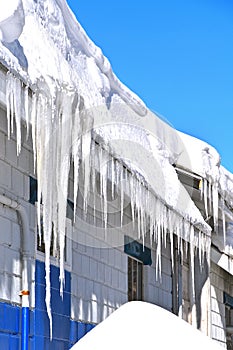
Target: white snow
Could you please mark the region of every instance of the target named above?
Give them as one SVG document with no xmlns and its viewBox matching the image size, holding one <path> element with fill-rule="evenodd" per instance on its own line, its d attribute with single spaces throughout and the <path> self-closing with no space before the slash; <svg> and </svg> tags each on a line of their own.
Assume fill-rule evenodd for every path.
<svg viewBox="0 0 233 350">
<path fill-rule="evenodd" d="M 22 2 L 22 0 L 11 0 L 6 3 L 6 1 L 4 0 L 0 0 L 0 10 L 1 8 L 0 15 L 0 41 L 8 42 L 12 42 L 17 39 L 18 39 L 23 30 L 25 18 L 24 17 L 24 12 Z"/>
<path fill-rule="evenodd" d="M 175 349 L 184 350 L 191 349 L 220 350 L 222 347 L 189 324 L 168 311 L 155 305 L 144 302 L 128 302 L 122 306 L 116 311 L 111 314 L 108 318 L 98 325 L 88 333 L 71 348 L 71 350 L 88 350 L 92 349 L 99 350 L 105 350 L 114 349 L 112 350 L 128 349 L 141 350 L 146 348 L 151 349 Z"/>
<path fill-rule="evenodd" d="M 180 139 L 183 143 L 184 146 L 183 151 L 177 160 L 177 165 L 190 170 L 194 173 L 202 176 L 204 180 L 202 181 L 203 186 L 202 190 L 203 192 L 206 217 L 208 219 L 209 215 L 213 215 L 215 231 L 218 232 L 219 228 L 219 220 L 221 218 L 223 227 L 221 228 L 225 238 L 226 225 L 225 220 L 225 214 L 227 213 L 229 218 L 232 220 L 233 216 L 233 212 L 226 207 L 225 200 L 229 208 L 233 208 L 233 175 L 223 167 L 220 165 L 221 161 L 220 156 L 215 148 L 203 141 L 189 135 L 179 132 Z M 219 206 L 224 210 L 219 219 Z M 219 204 L 219 198 L 222 205 Z"/>
</svg>

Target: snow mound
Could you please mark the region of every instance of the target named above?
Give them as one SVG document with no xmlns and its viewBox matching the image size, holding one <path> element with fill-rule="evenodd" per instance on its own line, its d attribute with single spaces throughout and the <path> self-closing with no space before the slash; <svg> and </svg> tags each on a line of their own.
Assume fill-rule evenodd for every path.
<svg viewBox="0 0 233 350">
<path fill-rule="evenodd" d="M 145 302 L 134 301 L 125 304 L 112 314 L 108 318 L 93 329 L 71 348 L 71 350 L 88 350 L 93 349 L 98 350 L 121 349 L 128 349 L 141 350 L 145 348 L 152 349 L 176 349 L 183 350 L 190 349 L 220 350 L 221 348 L 215 342 L 193 327 L 173 314 L 155 305 Z"/>
<path fill-rule="evenodd" d="M 6 5 L 6 1 L 4 0 L 0 0 L 0 6 L 1 10 L 0 15 L 0 40 L 6 42 L 12 42 L 17 39 L 18 39 L 22 32 L 25 23 L 25 19 L 23 7 L 22 0 L 11 0 L 7 2 L 7 7 Z"/>
</svg>

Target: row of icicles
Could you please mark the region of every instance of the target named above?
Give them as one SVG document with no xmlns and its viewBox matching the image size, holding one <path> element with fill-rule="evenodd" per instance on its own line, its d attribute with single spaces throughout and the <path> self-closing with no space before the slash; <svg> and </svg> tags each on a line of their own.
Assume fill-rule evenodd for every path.
<svg viewBox="0 0 233 350">
<path fill-rule="evenodd" d="M 83 211 L 87 214 L 90 190 L 96 194 L 96 174 L 99 174 L 101 206 L 104 228 L 107 233 L 108 225 L 108 212 L 109 200 L 108 195 L 109 187 L 107 183 L 111 183 L 112 198 L 116 188 L 120 198 L 120 221 L 123 228 L 124 205 L 126 200 L 130 201 L 131 209 L 132 223 L 137 233 L 137 238 L 144 240 L 148 233 L 151 242 L 156 241 L 156 269 L 157 275 L 161 273 L 161 257 L 162 243 L 166 244 L 169 234 L 171 245 L 173 251 L 173 233 L 178 236 L 178 247 L 183 255 L 183 247 L 182 240 L 190 242 L 190 252 L 193 271 L 194 250 L 198 250 L 200 255 L 200 262 L 202 262 L 204 253 L 209 251 L 210 240 L 202 231 L 196 232 L 193 225 L 179 214 L 167 207 L 164 202 L 156 197 L 147 186 L 139 175 L 128 170 L 124 164 L 110 155 L 106 149 L 94 141 L 92 129 L 94 115 L 84 109 L 83 101 L 76 92 L 67 88 L 59 88 L 55 86 L 52 96 L 49 87 L 42 78 L 38 83 L 37 87 L 33 92 L 10 72 L 6 76 L 6 95 L 8 130 L 8 138 L 14 131 L 14 122 L 16 126 L 17 154 L 21 151 L 21 122 L 26 122 L 28 136 L 31 127 L 34 157 L 34 167 L 38 182 L 38 200 L 37 213 L 39 234 L 41 235 L 41 214 L 43 218 L 43 231 L 45 246 L 46 289 L 46 305 L 50 322 L 51 338 L 52 336 L 52 318 L 50 302 L 50 257 L 51 233 L 53 228 L 53 246 L 58 246 L 60 251 L 60 291 L 62 296 L 64 280 L 64 256 L 67 200 L 68 194 L 68 186 L 71 158 L 74 166 L 74 213 L 76 212 L 80 173 L 83 180 Z M 204 191 L 205 204 L 207 212 L 207 190 L 205 186 Z M 213 201 L 216 207 L 217 198 L 214 191 Z M 171 250 L 172 264 L 174 254 Z M 94 210 L 96 204 L 92 203 Z"/>
</svg>

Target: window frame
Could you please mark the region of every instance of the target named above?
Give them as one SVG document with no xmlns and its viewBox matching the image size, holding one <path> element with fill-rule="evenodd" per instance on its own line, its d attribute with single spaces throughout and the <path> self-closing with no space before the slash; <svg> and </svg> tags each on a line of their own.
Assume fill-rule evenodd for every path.
<svg viewBox="0 0 233 350">
<path fill-rule="evenodd" d="M 143 301 L 144 293 L 144 285 L 143 280 L 144 282 L 143 275 L 144 275 L 143 262 L 128 255 L 128 261 L 127 259 L 128 269 L 127 273 L 128 283 L 128 301 Z M 133 290 L 134 286 L 133 285 L 134 283 L 133 278 L 134 278 L 133 274 L 135 271 L 135 266 L 136 268 L 136 288 L 137 289 Z M 129 270 L 131 266 L 131 274 Z M 140 271 L 138 271 L 138 268 L 140 268 Z M 135 292 L 137 294 L 134 296 Z"/>
</svg>

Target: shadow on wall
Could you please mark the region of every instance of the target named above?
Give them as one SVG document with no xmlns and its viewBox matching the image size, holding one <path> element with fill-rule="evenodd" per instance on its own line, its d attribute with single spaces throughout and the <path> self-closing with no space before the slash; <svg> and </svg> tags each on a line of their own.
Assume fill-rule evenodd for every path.
<svg viewBox="0 0 233 350">
<path fill-rule="evenodd" d="M 20 44 L 18 40 L 16 40 L 10 43 L 4 42 L 3 41 L 3 45 L 17 58 L 19 63 L 22 68 L 27 69 L 28 69 L 28 61 L 24 53 L 23 47 Z"/>
<path fill-rule="evenodd" d="M 195 281 L 195 296 L 196 302 L 197 324 L 197 328 L 203 330 L 202 319 L 208 320 L 208 302 L 207 298 L 209 297 L 209 292 L 205 289 L 208 288 L 206 284 L 209 277 L 209 268 L 208 263 L 205 252 L 202 263 L 201 264 L 198 252 L 195 258 L 195 271 L 194 275 Z M 203 313 L 207 313 L 204 316 Z M 206 327 L 208 327 L 207 324 L 206 322 Z"/>
</svg>

